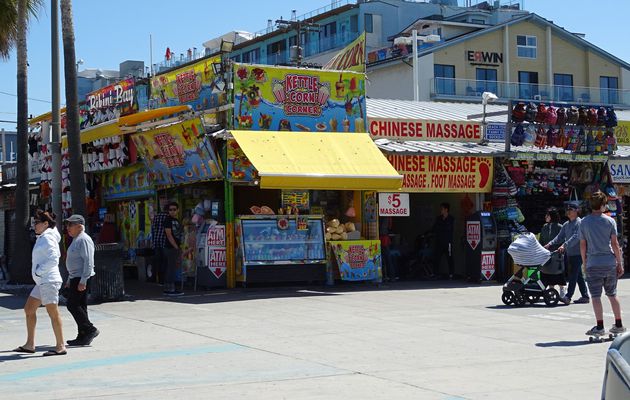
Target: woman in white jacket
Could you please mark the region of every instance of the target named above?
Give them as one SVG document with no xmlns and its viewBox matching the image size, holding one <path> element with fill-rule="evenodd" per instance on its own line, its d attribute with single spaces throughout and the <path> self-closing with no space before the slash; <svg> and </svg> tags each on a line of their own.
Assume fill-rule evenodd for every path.
<svg viewBox="0 0 630 400">
<path fill-rule="evenodd" d="M 32 277 L 36 284 L 26 302 L 24 309 L 26 315 L 27 335 L 27 342 L 13 351 L 24 353 L 35 353 L 35 344 L 34 340 L 37 317 L 36 313 L 41 303 L 45 306 L 51 320 L 56 340 L 55 349 L 45 352 L 43 356 L 62 355 L 67 354 L 63 338 L 62 322 L 58 307 L 59 293 L 62 283 L 59 267 L 60 250 L 59 245 L 61 238 L 60 234 L 56 227 L 54 214 L 38 210 L 35 217 L 35 232 L 38 236 L 32 252 Z"/>
</svg>

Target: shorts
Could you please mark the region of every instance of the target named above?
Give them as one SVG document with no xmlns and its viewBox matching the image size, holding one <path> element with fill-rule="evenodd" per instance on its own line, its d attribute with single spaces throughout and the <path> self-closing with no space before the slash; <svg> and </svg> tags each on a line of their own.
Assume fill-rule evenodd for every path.
<svg viewBox="0 0 630 400">
<path fill-rule="evenodd" d="M 31 292 L 30 296 L 40 300 L 43 305 L 54 304 L 58 304 L 59 300 L 59 291 L 61 288 L 62 284 L 60 281 L 55 283 L 43 283 L 35 286 Z"/>
<path fill-rule="evenodd" d="M 586 277 L 585 277 L 591 297 L 602 297 L 602 288 L 607 296 L 615 296 L 617 287 L 617 273 L 616 266 L 593 266 L 586 269 Z"/>
</svg>

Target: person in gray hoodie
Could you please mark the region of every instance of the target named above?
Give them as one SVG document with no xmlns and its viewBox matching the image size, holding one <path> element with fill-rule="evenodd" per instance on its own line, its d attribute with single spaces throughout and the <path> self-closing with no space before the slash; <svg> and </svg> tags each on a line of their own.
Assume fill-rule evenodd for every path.
<svg viewBox="0 0 630 400">
<path fill-rule="evenodd" d="M 59 268 L 60 249 L 59 244 L 61 236 L 56 227 L 54 213 L 38 210 L 34 219 L 34 228 L 37 238 L 32 251 L 32 275 L 35 285 L 30 294 L 24 307 L 27 329 L 27 342 L 12 351 L 31 354 L 36 352 L 35 341 L 35 331 L 37 319 L 37 310 L 43 303 L 50 317 L 56 341 L 55 349 L 45 352 L 43 356 L 63 355 L 67 354 L 63 337 L 62 322 L 58 307 L 59 293 L 62 284 L 62 280 Z"/>
<path fill-rule="evenodd" d="M 566 205 L 566 214 L 569 220 L 564 223 L 559 233 L 544 247 L 547 248 L 558 246 L 558 251 L 565 252 L 568 258 L 569 270 L 569 280 L 566 298 L 569 302 L 574 294 L 577 282 L 581 297 L 573 302 L 578 304 L 590 302 L 588 291 L 582 272 L 582 261 L 580 252 L 579 229 L 581 219 L 579 216 L 579 203 L 571 202 Z"/>
<path fill-rule="evenodd" d="M 94 338 L 98 336 L 100 332 L 89 320 L 87 305 L 88 281 L 91 277 L 95 275 L 94 268 L 94 253 L 95 249 L 93 241 L 85 231 L 85 220 L 83 216 L 76 214 L 69 217 L 65 220 L 68 233 L 73 239 L 67 250 L 66 263 L 66 267 L 68 271 L 68 279 L 66 283 L 68 290 L 67 308 L 72 315 L 78 327 L 78 334 L 76 338 L 72 340 L 68 340 L 67 344 L 71 346 L 83 346 L 90 345 Z"/>
</svg>

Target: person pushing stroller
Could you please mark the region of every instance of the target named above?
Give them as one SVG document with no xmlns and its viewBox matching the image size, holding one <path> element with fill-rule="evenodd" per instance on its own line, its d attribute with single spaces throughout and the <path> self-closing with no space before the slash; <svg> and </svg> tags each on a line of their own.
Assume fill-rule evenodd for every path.
<svg viewBox="0 0 630 400">
<path fill-rule="evenodd" d="M 558 246 L 557 250 L 561 253 L 566 253 L 568 261 L 569 273 L 569 281 L 567 293 L 563 300 L 567 304 L 569 304 L 576 288 L 576 283 L 582 296 L 573 302 L 577 304 L 585 304 L 590 302 L 590 300 L 586 284 L 583 277 L 581 268 L 582 262 L 580 251 L 579 230 L 581 219 L 579 216 L 579 211 L 580 205 L 576 202 L 568 202 L 566 205 L 566 214 L 569 220 L 563 224 L 559 233 L 548 243 L 544 247 L 548 249 Z"/>
</svg>

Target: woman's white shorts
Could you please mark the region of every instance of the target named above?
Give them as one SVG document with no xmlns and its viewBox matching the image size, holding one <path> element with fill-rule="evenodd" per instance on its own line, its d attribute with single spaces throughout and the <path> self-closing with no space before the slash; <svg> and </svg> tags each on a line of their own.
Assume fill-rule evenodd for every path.
<svg viewBox="0 0 630 400">
<path fill-rule="evenodd" d="M 29 296 L 39 299 L 43 305 L 52 304 L 58 304 L 59 300 L 59 291 L 61 288 L 62 283 L 43 283 L 35 286 L 31 292 Z"/>
</svg>

